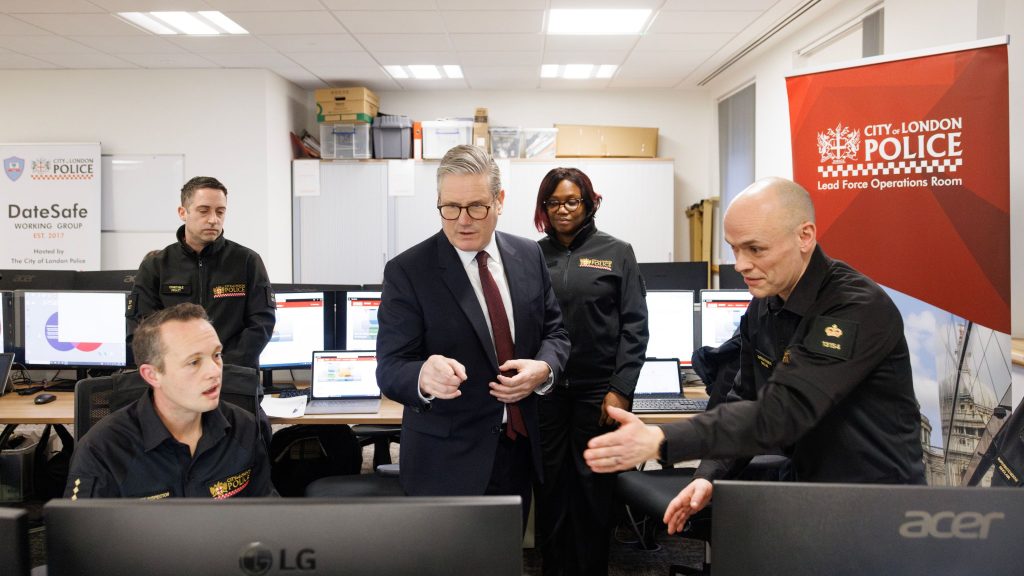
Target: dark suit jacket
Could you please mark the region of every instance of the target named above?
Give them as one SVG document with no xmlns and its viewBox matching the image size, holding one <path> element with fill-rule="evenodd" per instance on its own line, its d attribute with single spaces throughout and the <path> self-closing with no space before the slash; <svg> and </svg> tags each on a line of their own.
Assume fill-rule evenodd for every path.
<svg viewBox="0 0 1024 576">
<path fill-rule="evenodd" d="M 488 383 L 497 379 L 498 367 L 493 342 L 482 310 L 460 258 L 442 231 L 390 260 L 385 267 L 382 301 L 378 311 L 377 378 L 384 395 L 405 405 L 400 456 L 400 475 L 403 488 L 409 495 L 480 495 L 485 492 L 492 469 L 504 404 L 490 395 Z M 515 358 L 544 360 L 553 369 L 556 381 L 569 353 L 570 345 L 542 255 L 536 242 L 496 231 L 498 245 L 509 286 L 515 325 Z M 461 386 L 461 396 L 451 400 L 435 399 L 429 403 L 422 402 L 418 393 L 418 378 L 422 364 L 433 353 L 455 359 L 465 366 L 468 378 Z M 533 393 L 520 402 L 531 443 L 535 471 L 540 471 L 540 448 L 536 397 Z"/>
</svg>

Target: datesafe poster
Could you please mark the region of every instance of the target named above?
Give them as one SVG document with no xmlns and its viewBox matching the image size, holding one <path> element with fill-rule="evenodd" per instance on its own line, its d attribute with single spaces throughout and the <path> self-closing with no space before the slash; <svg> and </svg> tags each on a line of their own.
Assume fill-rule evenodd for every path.
<svg viewBox="0 0 1024 576">
<path fill-rule="evenodd" d="M 101 168 L 100 143 L 72 143 L 68 144 L 0 144 L 4 175 L 0 177 L 0 197 L 5 215 L 0 231 L 0 268 L 54 270 L 99 270 L 101 262 Z"/>
<path fill-rule="evenodd" d="M 1010 274 L 1009 99 L 1006 39 L 1002 38 L 903 56 L 881 57 L 831 69 L 797 73 L 787 78 L 795 180 L 809 191 L 815 204 L 819 243 L 830 256 L 847 262 L 883 286 L 901 310 L 911 357 L 915 389 L 922 411 L 922 438 L 928 484 L 961 485 L 974 475 L 981 455 L 1013 405 L 1010 360 Z"/>
</svg>

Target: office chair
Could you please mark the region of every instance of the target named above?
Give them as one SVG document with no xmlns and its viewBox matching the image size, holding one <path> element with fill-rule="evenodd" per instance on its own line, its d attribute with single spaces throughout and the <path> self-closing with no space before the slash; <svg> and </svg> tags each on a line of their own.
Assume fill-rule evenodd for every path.
<svg viewBox="0 0 1024 576">
<path fill-rule="evenodd" d="M 74 396 L 74 429 L 76 442 L 80 441 L 92 426 L 111 412 L 111 398 L 114 388 L 113 378 L 109 376 L 86 378 L 78 381 L 75 387 Z"/>
<path fill-rule="evenodd" d="M 308 484 L 305 491 L 305 496 L 312 498 L 369 497 L 400 496 L 405 495 L 400 483 L 395 465 L 382 465 L 372 474 L 362 474 L 339 476 L 330 476 L 317 479 Z"/>
<path fill-rule="evenodd" d="M 400 443 L 401 425 L 356 424 L 351 426 L 352 430 L 359 442 L 360 448 L 373 444 L 374 448 L 373 463 L 374 470 L 383 465 L 390 465 L 392 462 L 390 450 L 390 443 Z"/>
</svg>

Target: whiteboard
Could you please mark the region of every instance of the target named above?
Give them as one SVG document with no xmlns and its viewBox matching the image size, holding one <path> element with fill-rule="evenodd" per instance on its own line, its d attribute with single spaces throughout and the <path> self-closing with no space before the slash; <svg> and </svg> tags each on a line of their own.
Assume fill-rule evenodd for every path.
<svg viewBox="0 0 1024 576">
<path fill-rule="evenodd" d="M 180 204 L 180 190 L 184 182 L 184 155 L 102 155 L 101 228 L 103 232 L 170 232 L 168 243 L 173 241 L 173 233 L 181 224 L 177 214 L 177 208 Z"/>
</svg>

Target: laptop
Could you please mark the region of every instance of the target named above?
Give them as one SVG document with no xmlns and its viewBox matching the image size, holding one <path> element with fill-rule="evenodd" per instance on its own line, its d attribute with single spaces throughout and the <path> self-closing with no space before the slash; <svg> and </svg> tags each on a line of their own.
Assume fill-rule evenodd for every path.
<svg viewBox="0 0 1024 576">
<path fill-rule="evenodd" d="M 310 397 L 305 409 L 305 414 L 341 414 L 364 413 L 371 414 L 380 411 L 381 393 L 376 380 L 377 361 L 375 352 L 371 350 L 363 350 L 355 351 L 314 351 L 312 357 Z"/>
<path fill-rule="evenodd" d="M 10 374 L 14 360 L 14 353 L 0 353 L 0 397 L 7 391 Z"/>
<path fill-rule="evenodd" d="M 708 400 L 684 398 L 682 391 L 681 374 L 679 368 L 679 360 L 675 358 L 647 358 L 641 370 L 634 393 L 633 402 L 633 413 L 667 412 L 696 413 L 705 411 Z"/>
</svg>

